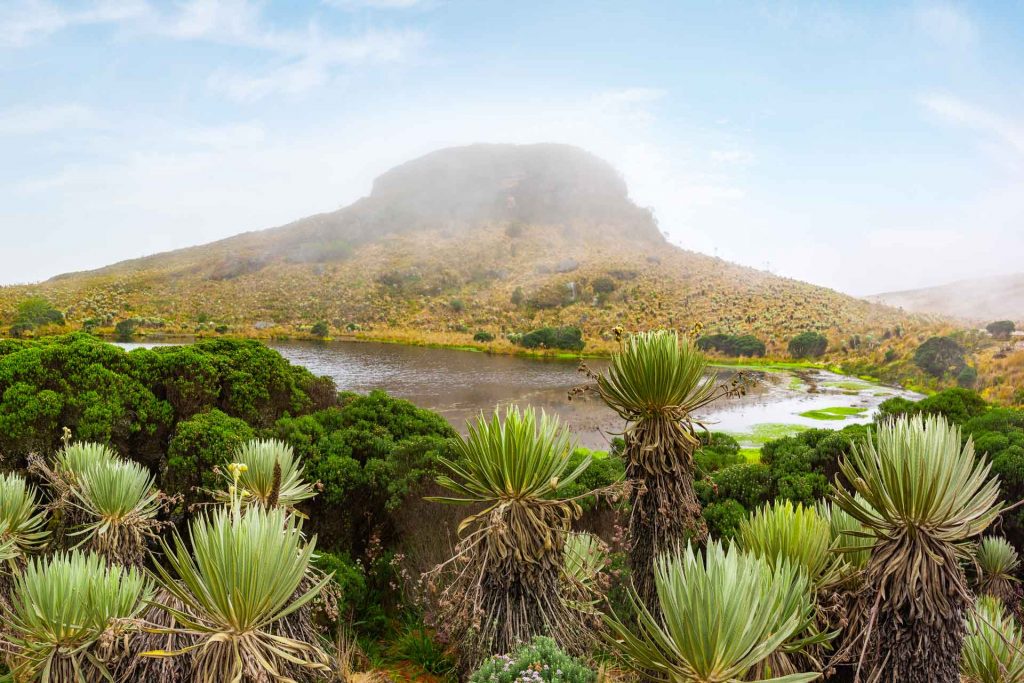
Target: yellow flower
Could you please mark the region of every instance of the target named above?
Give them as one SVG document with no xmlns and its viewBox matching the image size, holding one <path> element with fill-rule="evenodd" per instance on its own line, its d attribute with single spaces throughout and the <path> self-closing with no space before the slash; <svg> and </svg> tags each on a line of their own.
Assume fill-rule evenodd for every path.
<svg viewBox="0 0 1024 683">
<path fill-rule="evenodd" d="M 238 466 L 239 472 L 243 473 L 247 471 L 248 470 L 248 466 L 244 463 L 240 463 Z"/>
</svg>

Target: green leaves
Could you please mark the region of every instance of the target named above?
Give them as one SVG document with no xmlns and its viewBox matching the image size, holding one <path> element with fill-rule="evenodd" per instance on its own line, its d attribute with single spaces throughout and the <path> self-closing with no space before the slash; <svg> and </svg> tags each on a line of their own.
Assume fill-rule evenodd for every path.
<svg viewBox="0 0 1024 683">
<path fill-rule="evenodd" d="M 1015 574 L 1020 565 L 1018 553 L 1008 541 L 1001 537 L 990 536 L 983 538 L 976 551 L 975 557 L 978 574 L 978 589 L 981 593 L 1004 599 L 1012 597 L 1013 592 L 1012 584 L 1018 580 Z"/>
<path fill-rule="evenodd" d="M 832 540 L 828 521 L 813 508 L 806 508 L 800 504 L 794 506 L 789 500 L 766 505 L 756 510 L 740 524 L 737 539 L 743 549 L 763 558 L 773 565 L 784 560 L 802 567 L 815 587 L 834 577 L 839 569 L 838 558 L 831 552 Z"/>
<path fill-rule="evenodd" d="M 156 516 L 159 507 L 158 496 L 153 477 L 145 467 L 136 462 L 114 459 L 96 461 L 78 472 L 77 486 L 73 490 L 81 505 L 95 521 L 87 529 L 101 532 L 105 526 L 122 522 L 134 517 L 148 519 Z"/>
<path fill-rule="evenodd" d="M 685 338 L 672 331 L 660 330 L 634 334 L 624 340 L 621 350 L 614 355 L 606 373 L 597 376 L 598 388 L 603 399 L 624 419 L 631 422 L 663 414 L 667 411 L 686 416 L 716 398 L 715 378 L 704 376 L 708 360 Z"/>
<path fill-rule="evenodd" d="M 557 417 L 541 412 L 539 421 L 532 407 L 520 412 L 517 406 L 509 406 L 503 421 L 498 410 L 489 421 L 481 415 L 475 424 L 470 424 L 467 438 L 459 437 L 455 443 L 456 460 L 439 459 L 459 480 L 443 475 L 437 480 L 440 485 L 463 496 L 459 498 L 434 498 L 442 502 L 471 503 L 480 502 L 493 504 L 502 501 L 553 498 L 581 475 L 590 464 L 591 458 L 587 456 L 573 471 L 567 472 L 574 446 L 569 430 L 563 427 Z"/>
<path fill-rule="evenodd" d="M 152 594 L 151 584 L 139 570 L 108 565 L 100 556 L 73 551 L 46 559 L 36 558 L 30 560 L 23 573 L 15 579 L 9 607 L 4 608 L 13 648 L 10 663 L 16 680 L 37 681 L 41 683 L 84 683 L 96 680 L 98 676 L 109 677 L 110 656 L 97 657 L 100 638 L 117 621 L 136 617 Z"/>
<path fill-rule="evenodd" d="M 175 532 L 172 544 L 162 543 L 169 570 L 160 563 L 156 564 L 157 579 L 161 587 L 184 605 L 183 609 L 162 605 L 184 628 L 199 640 L 194 657 L 197 680 L 203 683 L 240 680 L 257 670 L 274 675 L 289 664 L 309 669 L 326 669 L 326 656 L 316 645 L 274 634 L 272 625 L 312 601 L 330 579 L 329 575 L 295 597 L 302 583 L 315 547 L 315 536 L 307 543 L 303 541 L 300 522 L 281 508 L 266 509 L 253 506 L 244 510 L 234 504 L 200 516 L 190 525 L 192 549 Z M 149 656 L 173 656 L 181 653 L 150 652 Z"/>
<path fill-rule="evenodd" d="M 76 442 L 67 445 L 56 454 L 56 466 L 70 481 L 74 481 L 90 467 L 96 464 L 115 462 L 119 458 L 115 451 L 109 447 L 100 443 L 84 442 Z"/>
<path fill-rule="evenodd" d="M 21 476 L 11 473 L 0 475 L 0 560 L 13 562 L 39 550 L 44 546 L 49 535 L 46 514 L 37 510 L 38 493 L 35 487 L 28 485 Z"/>
<path fill-rule="evenodd" d="M 902 417 L 882 425 L 874 437 L 854 446 L 852 454 L 839 463 L 841 471 L 861 498 L 840 487 L 833 487 L 836 504 L 879 536 L 892 539 L 914 530 L 943 542 L 956 543 L 981 533 L 1000 513 L 998 479 L 988 477 L 989 465 L 976 457 L 971 439 L 961 445 L 960 430 L 940 417 Z"/>
<path fill-rule="evenodd" d="M 719 683 L 746 680 L 747 673 L 794 635 L 803 631 L 811 621 L 814 609 L 805 572 L 787 559 L 779 559 L 774 569 L 764 560 L 735 546 L 725 550 L 719 542 L 711 541 L 703 555 L 689 546 L 682 552 L 660 556 L 655 567 L 655 581 L 662 619 L 653 615 L 634 592 L 630 594 L 637 616 L 635 628 L 614 617 L 606 617 L 606 621 L 628 664 L 635 670 L 651 672 L 656 680 Z M 775 683 L 796 683 L 818 679 L 818 673 L 800 673 L 771 679 Z"/>
<path fill-rule="evenodd" d="M 978 601 L 973 612 L 967 619 L 967 632 L 963 645 L 961 659 L 961 671 L 967 683 L 1015 683 L 1024 679 L 1024 633 L 999 600 L 991 597 L 982 597 Z"/>
<path fill-rule="evenodd" d="M 295 457 L 292 447 L 282 440 L 249 440 L 231 454 L 231 462 L 245 464 L 248 468 L 240 474 L 237 484 L 242 490 L 248 492 L 250 501 L 266 506 L 271 505 L 276 494 L 276 504 L 286 508 L 290 508 L 316 495 L 312 485 L 303 479 L 303 470 L 300 460 Z M 223 501 L 228 500 L 228 493 L 224 491 L 216 491 L 214 496 Z M 275 492 L 275 465 L 280 466 L 280 479 Z M 230 474 L 225 474 L 228 484 L 236 485 Z"/>
</svg>

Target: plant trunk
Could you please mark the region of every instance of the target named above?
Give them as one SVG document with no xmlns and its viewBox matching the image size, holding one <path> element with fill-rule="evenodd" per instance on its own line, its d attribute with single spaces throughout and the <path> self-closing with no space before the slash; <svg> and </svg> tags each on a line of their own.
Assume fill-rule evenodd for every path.
<svg viewBox="0 0 1024 683">
<path fill-rule="evenodd" d="M 862 595 L 858 610 L 866 627 L 871 629 L 866 651 L 854 653 L 857 662 L 863 653 L 863 665 L 857 683 L 960 683 L 960 654 L 966 630 L 965 616 L 972 603 L 972 597 L 966 586 L 966 578 L 951 545 L 926 541 L 919 536 L 915 539 L 877 543 L 867 570 L 868 588 Z M 894 560 L 899 566 L 900 570 L 892 572 Z M 926 543 L 932 547 L 930 552 L 925 551 Z"/>
<path fill-rule="evenodd" d="M 867 680 L 890 681 L 905 683 L 960 683 L 959 661 L 965 630 L 964 619 L 968 605 L 964 600 L 962 605 L 947 614 L 934 615 L 930 618 L 911 619 L 903 612 L 880 609 L 877 626 L 877 635 L 874 639 L 872 675 L 878 677 Z"/>
<path fill-rule="evenodd" d="M 678 457 L 667 458 L 670 466 L 667 470 L 652 472 L 646 467 L 643 454 L 628 459 L 626 477 L 634 483 L 629 529 L 630 568 L 633 584 L 638 594 L 654 615 L 660 613 L 654 580 L 654 563 L 659 554 L 684 547 L 688 541 L 703 542 L 707 535 L 707 528 L 701 513 L 701 507 L 694 490 L 692 457 L 683 443 L 669 446 L 679 450 Z"/>
</svg>

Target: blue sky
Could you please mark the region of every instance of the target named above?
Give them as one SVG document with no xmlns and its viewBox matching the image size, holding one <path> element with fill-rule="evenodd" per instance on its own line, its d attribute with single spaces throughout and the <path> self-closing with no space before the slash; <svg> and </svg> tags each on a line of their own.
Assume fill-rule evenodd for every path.
<svg viewBox="0 0 1024 683">
<path fill-rule="evenodd" d="M 859 295 L 1024 269 L 1024 2 L 961 3 L 641 2 L 463 2 L 440 0 L 338 0 L 275 2 L 248 0 L 86 0 L 62 2 L 4 0 L 0 13 L 0 283 L 22 282 L 276 225 L 346 204 L 368 192 L 374 176 L 396 164 L 439 147 L 476 142 L 565 142 L 581 145 L 617 165 L 637 202 L 653 208 L 663 230 L 681 246 Z"/>
</svg>

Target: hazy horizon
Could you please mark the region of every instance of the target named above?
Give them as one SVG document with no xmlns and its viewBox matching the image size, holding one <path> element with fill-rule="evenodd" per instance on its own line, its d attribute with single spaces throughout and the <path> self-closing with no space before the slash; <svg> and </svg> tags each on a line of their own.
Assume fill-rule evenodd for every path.
<svg viewBox="0 0 1024 683">
<path fill-rule="evenodd" d="M 1024 62 L 1024 5 L 917 2 L 880 6 L 829 6 L 808 3 L 632 4 L 628 13 L 613 4 L 465 3 L 436 0 L 330 0 L 300 3 L 200 0 L 181 3 L 15 1 L 0 7 L 0 64 L 7 87 L 0 91 L 0 230 L 7 244 L 0 255 L 0 284 L 34 281 L 275 226 L 343 206 L 368 193 L 374 177 L 394 166 L 441 147 L 482 142 L 558 142 L 577 145 L 609 161 L 623 174 L 634 202 L 652 209 L 671 243 L 858 296 L 942 284 L 965 278 L 1021 272 L 1016 261 L 1024 246 L 1024 94 L 1016 87 Z"/>
</svg>

